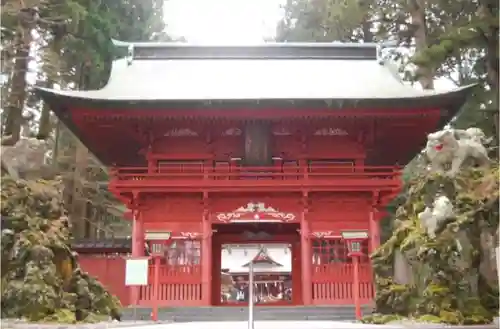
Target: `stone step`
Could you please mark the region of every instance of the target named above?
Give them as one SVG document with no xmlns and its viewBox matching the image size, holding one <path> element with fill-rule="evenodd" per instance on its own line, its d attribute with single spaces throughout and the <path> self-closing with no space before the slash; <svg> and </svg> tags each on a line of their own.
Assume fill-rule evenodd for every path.
<svg viewBox="0 0 500 329">
<path fill-rule="evenodd" d="M 326 315 L 322 316 L 318 315 L 312 316 L 295 316 L 279 317 L 268 315 L 270 316 L 265 316 L 255 315 L 254 318 L 255 321 L 286 321 L 284 320 L 293 321 L 353 321 L 355 316 L 349 317 L 327 316 Z M 247 321 L 249 317 L 245 316 L 231 316 L 227 315 L 223 317 L 209 316 L 200 315 L 195 317 L 189 316 L 175 316 L 167 319 L 164 321 L 181 322 L 200 322 L 207 321 L 205 322 L 220 321 Z"/>
<path fill-rule="evenodd" d="M 276 320 L 341 321 L 355 321 L 355 310 L 353 306 L 295 306 L 261 307 L 254 308 L 254 319 L 259 321 L 268 320 Z M 159 308 L 158 315 L 160 321 L 188 322 L 209 321 L 244 321 L 248 319 L 248 307 L 175 307 L 173 308 Z M 135 318 L 139 320 L 150 320 L 152 308 L 137 308 Z M 134 320 L 134 312 L 133 308 L 124 309 L 123 320 Z M 370 311 L 368 307 L 363 307 L 363 313 L 366 314 Z"/>
</svg>

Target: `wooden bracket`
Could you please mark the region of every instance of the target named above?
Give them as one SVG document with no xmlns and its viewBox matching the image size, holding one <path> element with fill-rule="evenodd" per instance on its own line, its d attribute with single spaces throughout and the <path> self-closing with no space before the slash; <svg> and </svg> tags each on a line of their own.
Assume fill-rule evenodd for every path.
<svg viewBox="0 0 500 329">
<path fill-rule="evenodd" d="M 306 214 L 308 213 L 309 209 L 309 198 L 308 191 L 303 191 L 302 194 L 302 200 L 301 198 L 303 209 L 303 213 Z"/>
<path fill-rule="evenodd" d="M 202 199 L 203 205 L 203 219 L 204 221 L 208 221 L 209 219 L 209 204 L 210 198 L 209 200 L 209 195 L 208 191 L 203 191 L 203 201 Z"/>
<path fill-rule="evenodd" d="M 132 202 L 132 204 L 131 204 L 134 209 L 137 209 L 139 207 L 140 203 L 140 191 L 134 190 L 132 192 L 133 197 Z"/>
<path fill-rule="evenodd" d="M 366 143 L 369 148 L 373 147 L 374 144 L 376 139 L 376 129 L 377 125 L 376 123 L 376 119 L 373 119 L 370 124 L 369 133 L 369 135 L 367 139 L 366 138 Z"/>
<path fill-rule="evenodd" d="M 374 190 L 372 196 L 372 208 L 374 208 L 376 210 L 380 204 L 380 191 L 378 190 Z"/>
<path fill-rule="evenodd" d="M 307 143 L 308 139 L 306 133 L 303 131 L 301 135 L 301 145 L 302 151 L 303 153 L 307 152 Z"/>
<path fill-rule="evenodd" d="M 208 145 L 212 144 L 213 140 L 212 131 L 209 129 L 207 129 L 204 133 L 205 137 L 205 141 Z"/>
</svg>

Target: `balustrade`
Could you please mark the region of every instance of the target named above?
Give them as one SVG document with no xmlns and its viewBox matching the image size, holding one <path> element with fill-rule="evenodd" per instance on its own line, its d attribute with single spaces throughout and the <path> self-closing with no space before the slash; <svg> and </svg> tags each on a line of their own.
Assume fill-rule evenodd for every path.
<svg viewBox="0 0 500 329">
<path fill-rule="evenodd" d="M 365 166 L 361 167 L 345 166 L 302 168 L 298 166 L 294 167 L 289 166 L 283 167 L 210 167 L 199 165 L 187 166 L 170 167 L 162 166 L 161 170 L 157 169 L 152 171 L 145 167 L 130 167 L 117 169 L 113 171 L 112 178 L 120 182 L 127 181 L 171 181 L 234 180 L 310 180 L 361 179 L 378 179 L 389 180 L 398 179 L 400 175 L 400 169 L 392 166 L 372 166 L 374 167 Z"/>
</svg>

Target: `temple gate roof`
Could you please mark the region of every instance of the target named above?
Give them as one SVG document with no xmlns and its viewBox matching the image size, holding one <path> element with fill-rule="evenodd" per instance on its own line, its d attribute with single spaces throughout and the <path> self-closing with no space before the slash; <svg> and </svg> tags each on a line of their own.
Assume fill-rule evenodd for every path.
<svg viewBox="0 0 500 329">
<path fill-rule="evenodd" d="M 379 59 L 377 46 L 373 44 L 299 43 L 276 43 L 252 46 L 199 46 L 175 43 L 126 43 L 116 41 L 115 46 L 129 48 L 129 57 L 113 61 L 110 78 L 106 86 L 99 90 L 77 91 L 37 88 L 42 96 L 57 113 L 61 106 L 84 106 L 90 108 L 120 107 L 127 108 L 153 107 L 161 109 L 189 107 L 194 108 L 215 106 L 232 107 L 238 104 L 252 104 L 280 106 L 299 106 L 304 103 L 310 106 L 337 108 L 437 108 L 458 109 L 464 103 L 471 85 L 450 91 L 420 90 L 403 83 L 387 63 Z"/>
</svg>

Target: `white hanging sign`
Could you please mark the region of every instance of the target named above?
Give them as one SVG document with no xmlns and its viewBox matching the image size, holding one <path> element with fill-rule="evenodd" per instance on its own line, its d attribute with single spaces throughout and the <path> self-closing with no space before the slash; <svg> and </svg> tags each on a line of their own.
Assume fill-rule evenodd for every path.
<svg viewBox="0 0 500 329">
<path fill-rule="evenodd" d="M 125 284 L 127 286 L 141 286 L 148 285 L 148 276 L 149 258 L 144 257 L 142 258 L 134 258 L 126 259 L 126 263 Z"/>
</svg>

